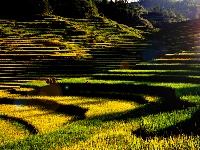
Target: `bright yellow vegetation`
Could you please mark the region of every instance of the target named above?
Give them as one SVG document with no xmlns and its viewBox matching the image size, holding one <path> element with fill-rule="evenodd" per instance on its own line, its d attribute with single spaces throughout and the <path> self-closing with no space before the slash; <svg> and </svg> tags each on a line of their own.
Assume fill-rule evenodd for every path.
<svg viewBox="0 0 200 150">
<path fill-rule="evenodd" d="M 125 120 L 117 120 L 105 121 L 101 124 L 96 126 L 89 124 L 96 119 L 96 124 L 103 119 L 104 115 L 107 117 L 114 117 L 116 113 L 122 113 L 127 111 L 132 110 L 141 106 L 133 101 L 128 101 L 120 99 L 96 98 L 92 98 L 76 96 L 59 96 L 55 97 L 45 96 L 26 96 L 14 95 L 7 93 L 9 92 L 1 91 L 0 92 L 1 97 L 6 97 L 10 98 L 14 100 L 25 100 L 29 101 L 39 100 L 44 102 L 47 101 L 55 102 L 62 105 L 74 105 L 89 109 L 86 113 L 86 119 L 81 121 L 75 122 L 82 127 L 87 128 L 87 132 L 82 134 L 87 134 L 88 137 L 87 140 L 80 140 L 67 146 L 64 142 L 62 146 L 55 144 L 51 145 L 49 149 L 72 150 L 76 149 L 78 150 L 87 149 L 85 150 L 100 149 L 134 149 L 138 150 L 143 149 L 159 149 L 163 150 L 168 149 L 187 149 L 198 150 L 199 141 L 198 143 L 199 136 L 194 136 L 183 135 L 173 136 L 173 135 L 168 138 L 162 137 L 157 137 L 149 138 L 145 140 L 132 134 L 132 131 L 136 130 L 140 127 L 140 123 L 138 121 L 139 118 L 135 119 L 133 118 Z M 62 130 L 73 125 L 71 121 L 73 117 L 62 114 L 59 114 L 52 110 L 46 110 L 42 105 L 38 106 L 24 106 L 6 105 L 2 104 L 0 107 L 0 113 L 8 116 L 22 119 L 28 122 L 38 130 L 40 134 L 49 134 L 56 131 Z M 18 140 L 24 138 L 28 136 L 28 131 L 22 131 L 14 127 L 10 122 L 4 120 L 0 122 L 1 127 L 0 130 L 5 137 L 1 139 L 0 144 L 4 145 L 9 142 Z M 162 118 L 162 115 L 168 113 L 162 113 L 155 115 L 149 115 L 143 118 L 143 121 L 146 117 L 148 122 L 147 122 L 146 126 L 159 122 L 158 118 Z M 141 97 L 150 102 L 157 102 L 161 98 L 154 96 L 148 95 L 140 95 Z M 177 84 L 168 84 L 169 87 L 173 86 L 177 86 Z M 79 126 L 74 125 L 74 127 L 78 132 Z M 20 90 L 30 90 L 25 88 L 24 88 Z M 187 99 L 187 97 L 183 97 L 181 98 Z M 76 83 L 76 80 L 72 81 Z M 69 139 L 72 141 L 74 139 Z"/>
<path fill-rule="evenodd" d="M 41 110 L 36 107 L 28 106 L 24 106 L 6 105 L 1 105 L 0 107 L 0 111 L 2 114 L 6 114 L 8 116 L 19 118 L 24 120 L 28 122 L 32 125 L 38 129 L 39 133 L 45 133 L 53 131 L 58 129 L 63 126 L 61 125 L 71 119 L 71 117 L 67 117 L 63 115 L 57 114 L 51 114 L 50 111 L 45 110 Z M 19 109 L 18 107 L 23 107 Z"/>
<path fill-rule="evenodd" d="M 53 131 L 58 129 L 62 127 L 62 124 L 65 123 L 71 119 L 72 119 L 72 117 L 54 113 L 54 112 L 49 110 L 45 110 L 42 106 L 38 107 L 34 106 L 26 106 L 4 105 L 0 105 L 0 112 L 9 116 L 23 119 L 23 120 L 27 121 L 38 129 L 39 133 L 45 133 Z M 123 111 L 125 110 L 132 109 L 136 106 L 136 104 L 132 102 L 115 101 L 111 101 L 103 99 L 96 98 L 96 99 L 92 98 L 72 97 L 54 97 L 42 96 L 44 97 L 38 96 L 33 96 L 28 98 L 26 97 L 18 97 L 14 99 L 19 100 L 19 99 L 23 100 L 23 98 L 28 101 L 41 100 L 45 101 L 49 100 L 54 101 L 60 104 L 66 104 L 64 105 L 71 104 L 78 105 L 84 108 L 90 108 L 86 115 L 89 117 L 97 115 L 106 114 Z"/>
<path fill-rule="evenodd" d="M 25 137 L 29 136 L 29 131 L 27 130 L 21 130 L 15 126 L 10 122 L 6 120 L 0 119 L 0 145 L 3 145 L 7 143 L 12 141 L 16 141 Z"/>
<path fill-rule="evenodd" d="M 75 150 L 73 149 L 80 150 L 95 150 L 93 149 L 99 150 L 106 149 L 104 150 L 115 149 L 122 150 L 127 149 L 142 150 L 140 149 L 151 150 L 159 150 L 174 149 L 176 146 L 176 149 L 184 149 L 189 146 L 191 150 L 198 150 L 197 145 L 195 141 L 195 137 L 183 135 L 181 138 L 177 137 L 170 137 L 169 139 L 165 138 L 158 138 L 156 137 L 145 141 L 140 138 L 131 135 L 130 133 L 126 132 L 122 132 L 111 134 L 110 134 L 106 132 L 97 135 L 85 142 L 81 142 L 71 147 L 65 147 L 61 148 L 59 147 L 56 149 L 69 150 Z M 186 142 L 190 140 L 194 142 L 188 143 Z"/>
</svg>

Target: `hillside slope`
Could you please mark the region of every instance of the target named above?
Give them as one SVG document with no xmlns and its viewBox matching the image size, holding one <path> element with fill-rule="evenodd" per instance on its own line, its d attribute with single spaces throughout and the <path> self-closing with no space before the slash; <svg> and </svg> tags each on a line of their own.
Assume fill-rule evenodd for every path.
<svg viewBox="0 0 200 150">
<path fill-rule="evenodd" d="M 166 54 L 169 53 L 173 54 L 174 53 L 178 53 L 182 51 L 188 50 L 192 51 L 197 46 L 199 46 L 200 30 L 200 19 L 195 19 L 197 20 L 191 20 L 178 23 L 174 23 L 159 31 L 160 32 L 156 32 L 153 34 L 149 35 L 149 37 L 147 37 L 148 41 L 153 44 L 147 49 L 152 49 L 157 52 L 156 53 L 155 55 L 159 57 L 163 57 L 165 53 Z"/>
<path fill-rule="evenodd" d="M 67 74 L 77 74 L 92 73 L 106 71 L 109 69 L 118 69 L 124 60 L 129 66 L 134 65 L 140 61 L 140 58 L 138 52 L 147 46 L 140 43 L 143 40 L 142 31 L 125 26 L 104 18 L 82 19 L 65 18 L 57 16 L 36 16 L 25 20 L 1 20 L 0 31 L 1 35 L 0 36 L 1 45 L 0 52 L 1 70 L 0 70 L 2 82 L 5 86 L 5 83 L 11 87 L 11 82 L 21 82 L 34 79 L 39 76 L 40 78 L 44 77 L 53 76 L 61 77 Z"/>
</svg>

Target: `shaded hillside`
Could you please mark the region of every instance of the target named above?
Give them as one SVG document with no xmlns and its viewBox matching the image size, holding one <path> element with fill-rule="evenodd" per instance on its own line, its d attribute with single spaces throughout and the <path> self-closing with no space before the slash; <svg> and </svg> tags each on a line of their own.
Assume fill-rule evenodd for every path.
<svg viewBox="0 0 200 150">
<path fill-rule="evenodd" d="M 141 14 L 145 13 L 148 11 L 142 7 L 139 3 L 128 3 L 125 1 L 114 1 L 116 2 L 104 0 L 102 1 L 97 1 L 95 2 L 97 7 L 100 14 L 105 16 L 106 17 L 116 21 L 119 23 L 127 25 L 131 27 L 136 27 L 141 26 L 146 29 L 147 28 L 153 28 L 152 24 L 147 20 L 141 17 Z"/>
<path fill-rule="evenodd" d="M 199 18 L 200 13 L 199 10 L 200 6 L 200 2 L 197 0 L 140 0 L 140 5 L 141 5 L 146 9 L 149 11 L 160 12 L 166 17 L 166 21 L 175 22 L 179 22 L 179 21 L 181 18 L 195 19 Z"/>
<path fill-rule="evenodd" d="M 192 48 L 199 45 L 199 36 L 200 30 L 199 32 L 200 26 L 200 19 L 195 19 L 197 20 L 191 20 L 183 22 L 178 23 L 174 23 L 170 25 L 156 33 L 149 36 L 148 39 L 152 41 L 154 43 L 151 47 L 157 51 L 166 50 L 170 52 L 170 53 L 174 53 L 179 52 L 185 50 L 191 50 L 191 48 Z"/>
</svg>

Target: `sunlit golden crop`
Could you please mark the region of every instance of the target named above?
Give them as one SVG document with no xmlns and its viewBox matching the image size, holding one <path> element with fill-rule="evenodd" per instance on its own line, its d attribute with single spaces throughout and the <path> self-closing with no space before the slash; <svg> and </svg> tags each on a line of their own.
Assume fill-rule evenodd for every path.
<svg viewBox="0 0 200 150">
<path fill-rule="evenodd" d="M 28 130 L 25 130 L 18 128 L 12 123 L 6 120 L 0 119 L 0 145 L 3 145 L 7 143 L 12 141 L 16 141 L 25 137 L 29 136 L 29 134 Z"/>
</svg>

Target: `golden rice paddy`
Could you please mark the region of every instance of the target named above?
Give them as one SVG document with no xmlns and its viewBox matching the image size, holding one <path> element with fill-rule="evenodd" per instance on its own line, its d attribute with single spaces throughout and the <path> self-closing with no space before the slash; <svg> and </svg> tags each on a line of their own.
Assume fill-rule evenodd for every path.
<svg viewBox="0 0 200 150">
<path fill-rule="evenodd" d="M 100 149 L 158 149 L 171 149 L 175 148 L 180 149 L 188 149 L 188 148 L 196 150 L 198 143 L 196 138 L 200 137 L 184 135 L 172 136 L 169 138 L 159 137 L 149 138 L 146 140 L 131 134 L 131 131 L 139 129 L 139 124 L 136 120 L 132 120 L 122 121 L 117 120 L 115 121 L 111 121 L 105 122 L 100 126 L 89 126 L 87 127 L 90 137 L 85 141 L 79 141 L 69 146 L 65 146 L 54 145 L 48 149 L 72 150 L 76 149 L 78 150 L 87 149 L 85 150 Z M 10 94 L 4 91 L 0 91 L 0 97 L 7 97 L 14 100 L 22 100 L 33 101 L 38 100 L 43 102 L 48 101 L 55 102 L 55 104 L 66 105 L 74 105 L 89 109 L 86 113 L 86 117 L 85 121 L 90 121 L 92 117 L 98 116 L 107 115 L 134 109 L 142 105 L 140 105 L 132 101 L 126 101 L 119 99 L 95 98 L 91 98 L 75 96 L 23 96 Z M 29 123 L 36 128 L 39 134 L 47 134 L 66 127 L 70 125 L 73 117 L 62 114 L 57 113 L 50 109 L 45 109 L 46 104 L 42 105 L 21 106 L 2 104 L 0 107 L 0 114 L 4 114 L 11 117 L 19 118 Z M 28 130 L 23 130 L 16 127 L 10 122 L 5 120 L 1 120 L 0 125 L 1 136 L 0 145 L 4 145 L 10 142 L 19 140 L 28 137 L 30 134 Z M 143 98 L 150 102 L 157 101 L 159 100 L 159 97 L 147 95 L 142 95 Z M 94 118 L 97 120 L 99 118 Z"/>
</svg>

